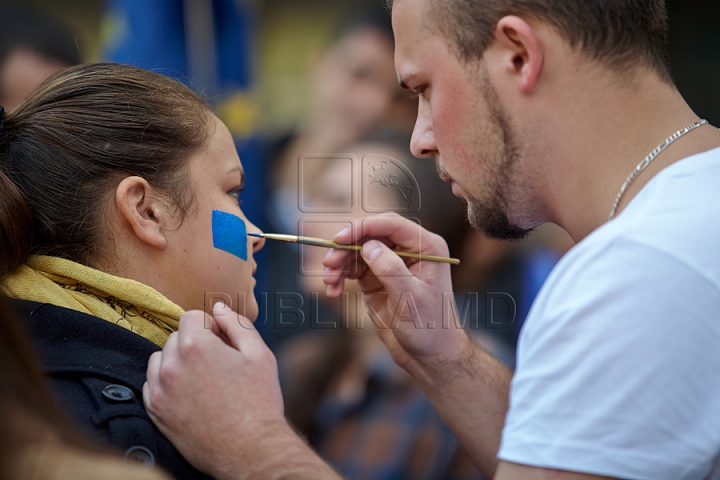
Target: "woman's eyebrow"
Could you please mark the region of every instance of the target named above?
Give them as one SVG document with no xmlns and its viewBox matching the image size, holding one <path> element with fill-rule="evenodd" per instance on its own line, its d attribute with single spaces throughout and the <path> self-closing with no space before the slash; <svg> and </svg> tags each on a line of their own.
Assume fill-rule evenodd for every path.
<svg viewBox="0 0 720 480">
<path fill-rule="evenodd" d="M 245 174 L 244 170 L 241 166 L 237 166 L 232 168 L 226 173 L 230 174 L 233 173 L 237 171 L 240 172 L 241 178 L 240 177 L 241 183 L 240 181 L 241 185 L 245 183 Z"/>
</svg>

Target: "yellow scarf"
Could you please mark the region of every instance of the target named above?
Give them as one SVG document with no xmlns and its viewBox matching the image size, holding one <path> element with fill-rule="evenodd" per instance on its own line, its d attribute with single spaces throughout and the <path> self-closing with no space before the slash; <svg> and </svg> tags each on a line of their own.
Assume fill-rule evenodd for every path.
<svg viewBox="0 0 720 480">
<path fill-rule="evenodd" d="M 163 347 L 170 333 L 177 330 L 180 316 L 184 313 L 183 309 L 152 288 L 136 281 L 111 275 L 71 261 L 55 257 L 41 256 L 30 256 L 25 264 L 3 279 L 0 289 L 4 294 L 11 298 L 47 303 L 99 317 L 129 330 Z"/>
</svg>

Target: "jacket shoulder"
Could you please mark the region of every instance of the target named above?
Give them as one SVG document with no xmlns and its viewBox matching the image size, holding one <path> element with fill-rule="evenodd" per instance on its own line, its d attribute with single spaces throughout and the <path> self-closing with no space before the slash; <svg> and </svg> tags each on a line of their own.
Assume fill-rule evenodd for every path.
<svg viewBox="0 0 720 480">
<path fill-rule="evenodd" d="M 13 304 L 24 324 L 58 401 L 88 435 L 109 443 L 128 459 L 150 464 L 159 464 L 177 479 L 209 478 L 192 467 L 160 432 L 147 415 L 142 400 L 142 387 L 146 379 L 147 360 L 159 347 L 135 333 L 96 317 L 54 305 L 14 299 Z"/>
</svg>

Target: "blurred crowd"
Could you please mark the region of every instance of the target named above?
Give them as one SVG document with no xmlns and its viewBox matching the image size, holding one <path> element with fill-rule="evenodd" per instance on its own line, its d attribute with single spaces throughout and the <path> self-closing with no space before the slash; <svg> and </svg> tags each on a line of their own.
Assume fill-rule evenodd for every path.
<svg viewBox="0 0 720 480">
<path fill-rule="evenodd" d="M 458 309 L 465 327 L 487 350 L 512 367 L 519 330 L 541 285 L 555 263 L 573 244 L 563 231 L 545 226 L 521 246 L 488 239 L 464 223 L 465 206 L 436 175 L 434 161 L 412 159 L 408 147 L 416 112 L 416 101 L 398 85 L 393 62 L 394 43 L 389 14 L 381 5 L 349 9 L 337 18 L 318 19 L 326 33 L 314 49 L 301 50 L 305 96 L 282 123 L 263 117 L 264 100 L 256 95 L 258 78 L 257 43 L 264 36 L 261 9 L 257 4 L 233 0 L 183 1 L 108 0 L 104 5 L 102 44 L 84 50 L 71 26 L 40 8 L 30 9 L 18 2 L 0 2 L 0 104 L 9 111 L 51 73 L 79 63 L 106 61 L 131 64 L 177 78 L 208 99 L 232 132 L 249 181 L 240 199 L 247 217 L 265 232 L 303 235 L 330 239 L 344 227 L 357 228 L 365 215 L 394 210 L 442 236 L 461 263 L 452 269 Z M 256 295 L 261 310 L 256 326 L 278 357 L 287 417 L 326 460 L 348 478 L 480 478 L 479 474 L 412 379 L 394 363 L 377 337 L 358 290 L 349 285 L 341 299 L 330 301 L 324 295 L 321 263 L 325 249 L 268 241 L 259 253 Z M 37 364 L 8 307 L 3 302 L 0 340 L 3 368 L 0 393 L 0 461 L 10 478 L 27 478 L 22 468 L 53 469 L 62 464 L 68 469 L 54 478 L 92 478 L 161 478 L 120 463 L 109 451 L 77 432 L 53 401 Z M 37 446 L 37 456 L 28 463 L 13 454 L 23 441 Z M 25 435 L 31 423 L 37 435 Z M 94 470 L 95 461 L 107 466 Z"/>
</svg>

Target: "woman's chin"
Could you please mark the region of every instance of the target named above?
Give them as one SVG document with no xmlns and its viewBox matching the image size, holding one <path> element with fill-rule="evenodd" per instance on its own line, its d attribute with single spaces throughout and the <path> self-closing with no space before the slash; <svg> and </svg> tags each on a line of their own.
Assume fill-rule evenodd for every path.
<svg viewBox="0 0 720 480">
<path fill-rule="evenodd" d="M 247 306 L 246 309 L 246 318 L 248 318 L 251 322 L 255 323 L 259 315 L 259 308 L 256 302 L 254 301 L 253 300 L 252 304 Z"/>
</svg>

